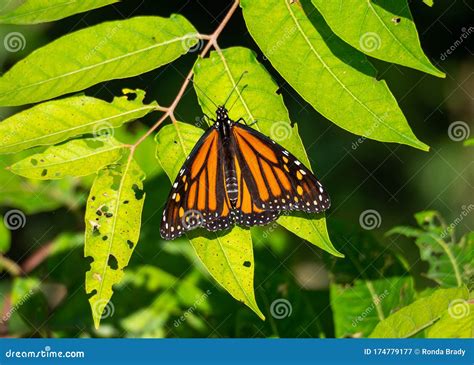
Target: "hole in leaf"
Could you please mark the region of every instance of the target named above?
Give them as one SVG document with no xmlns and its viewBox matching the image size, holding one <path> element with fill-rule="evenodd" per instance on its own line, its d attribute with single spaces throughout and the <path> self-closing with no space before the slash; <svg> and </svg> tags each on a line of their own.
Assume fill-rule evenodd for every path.
<svg viewBox="0 0 474 365">
<path fill-rule="evenodd" d="M 106 235 L 102 237 L 102 240 L 105 241 L 108 239 L 108 236 Z"/>
<path fill-rule="evenodd" d="M 125 205 L 129 203 L 129 200 L 125 200 L 123 203 L 124 205 L 125 203 Z"/>
<path fill-rule="evenodd" d="M 109 255 L 107 265 L 113 270 L 117 270 L 118 268 L 118 262 L 115 256 L 113 255 Z"/>
<path fill-rule="evenodd" d="M 128 240 L 127 239 L 127 243 L 130 249 L 132 249 L 134 245 L 134 243 L 132 241 Z"/>
<path fill-rule="evenodd" d="M 244 261 L 243 266 L 246 267 L 251 267 L 251 262 L 249 261 Z"/>
<path fill-rule="evenodd" d="M 137 200 L 141 200 L 142 199 L 144 195 L 144 191 L 139 188 L 137 184 L 133 184 L 132 189 L 134 191 L 135 197 Z"/>
</svg>

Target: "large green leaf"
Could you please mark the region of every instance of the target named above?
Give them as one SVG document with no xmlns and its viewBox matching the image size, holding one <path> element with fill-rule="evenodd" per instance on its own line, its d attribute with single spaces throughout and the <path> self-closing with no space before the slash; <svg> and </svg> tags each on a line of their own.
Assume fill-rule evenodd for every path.
<svg viewBox="0 0 474 365">
<path fill-rule="evenodd" d="M 376 79 L 377 71 L 368 61 L 364 55 L 335 36 L 322 17 L 308 0 L 295 1 L 287 0 L 243 0 L 242 4 L 245 21 L 252 36 L 271 63 L 292 87 L 320 113 L 341 127 L 353 133 L 379 141 L 403 143 L 424 150 L 428 150 L 428 146 L 418 140 L 413 133 L 385 82 Z M 270 23 L 276 25 L 269 28 Z"/>
<path fill-rule="evenodd" d="M 9 169 L 14 173 L 28 178 L 44 180 L 61 179 L 67 176 L 86 176 L 97 172 L 102 168 L 111 164 L 119 160 L 126 149 L 124 145 L 110 136 L 98 138 L 90 138 L 73 140 L 57 146 L 50 147 L 43 152 L 28 157 L 12 165 Z"/>
<path fill-rule="evenodd" d="M 61 19 L 71 15 L 87 11 L 118 2 L 120 0 L 73 0 L 58 2 L 58 0 L 28 0 L 8 13 L 0 14 L 0 24 L 33 24 Z M 5 2 L 9 0 L 1 0 Z M 2 10 L 0 4 L 0 11 Z"/>
<path fill-rule="evenodd" d="M 120 282 L 124 274 L 123 270 L 127 265 L 139 239 L 141 224 L 141 217 L 145 195 L 143 189 L 144 174 L 133 159 L 128 160 L 101 170 L 94 182 L 87 203 L 85 218 L 85 257 L 92 257 L 91 269 L 86 274 L 86 292 L 91 295 L 89 299 L 96 328 L 98 328 L 102 317 L 113 310 L 113 303 L 108 303 L 113 293 L 113 285 Z"/>
<path fill-rule="evenodd" d="M 460 300 L 460 301 L 452 303 L 450 307 L 433 326 L 429 327 L 426 331 L 426 338 L 474 338 L 474 302 L 469 303 L 468 301 Z"/>
<path fill-rule="evenodd" d="M 14 115 L 6 119 L 0 123 L 0 153 L 12 153 L 36 146 L 55 144 L 66 140 L 77 135 L 92 133 L 97 136 L 104 134 L 111 134 L 114 129 L 126 122 L 140 118 L 154 110 L 158 106 L 155 102 L 148 104 L 142 103 L 146 93 L 140 90 L 132 90 L 124 89 L 125 96 L 117 97 L 110 103 L 96 98 L 85 96 L 76 96 L 48 102 L 38 105 Z"/>
<path fill-rule="evenodd" d="M 7 228 L 7 227 L 4 223 L 4 218 L 1 214 L 0 217 L 0 254 L 4 254 L 5 253 L 10 249 L 11 239 L 10 232 Z"/>
<path fill-rule="evenodd" d="M 234 226 L 231 230 L 217 233 L 208 232 L 203 230 L 191 232 L 188 237 L 198 256 L 215 280 L 235 298 L 245 304 L 255 312 L 260 318 L 265 319 L 255 300 L 253 285 L 254 277 L 254 263 L 252 242 L 249 230 Z M 204 131 L 194 126 L 180 122 L 176 126 L 170 125 L 162 128 L 156 137 L 157 147 L 157 158 L 170 180 L 174 180 L 186 158 Z"/>
<path fill-rule="evenodd" d="M 233 103 L 229 114 L 232 119 L 236 120 L 242 117 L 249 122 L 258 121 L 251 126 L 267 135 L 278 142 L 311 169 L 311 165 L 306 153 L 296 125 L 292 126 L 286 109 L 281 96 L 276 93 L 278 87 L 264 68 L 256 59 L 255 55 L 250 49 L 236 47 L 223 50 L 222 59 L 217 52 L 212 52 L 209 58 L 198 60 L 194 68 L 196 91 L 201 105 L 205 113 L 209 115 L 215 115 L 215 106 L 210 100 L 217 104 L 221 105 L 225 103 L 226 99 L 241 75 L 245 72 L 242 83 L 241 88 L 246 84 L 244 91 L 236 90 L 229 103 Z M 280 217 L 278 222 L 292 232 L 334 255 L 344 256 L 336 250 L 331 242 L 327 231 L 325 218 L 323 214 L 314 214 L 300 213 Z"/>
<path fill-rule="evenodd" d="M 353 286 L 336 284 L 331 284 L 330 290 L 331 302 L 331 306 L 334 318 L 336 337 L 359 336 L 368 336 L 373 330 L 378 323 L 390 315 L 392 311 L 404 306 L 412 302 L 414 294 L 413 284 L 411 278 L 395 277 L 372 281 L 356 280 Z"/>
<path fill-rule="evenodd" d="M 186 52 L 198 42 L 195 28 L 181 15 L 173 15 L 169 18 L 147 16 L 103 23 L 68 34 L 38 49 L 16 64 L 0 78 L 0 106 L 21 105 L 40 101 L 83 89 L 103 81 L 135 76 L 159 67 L 174 60 Z"/>
<path fill-rule="evenodd" d="M 374 338 L 403 338 L 410 337 L 430 326 L 441 317 L 448 308 L 457 302 L 467 300 L 469 296 L 468 288 L 462 287 L 461 288 L 439 289 L 429 296 L 417 300 L 413 303 L 399 310 L 378 324 L 370 336 Z"/>
<path fill-rule="evenodd" d="M 415 25 L 408 5 L 407 0 L 389 0 L 371 1 L 349 0 L 334 1 L 312 0 L 315 5 L 333 31 L 341 38 L 354 47 L 372 57 L 417 69 L 439 77 L 444 77 L 444 74 L 434 67 L 425 55 L 422 50 Z"/>
</svg>

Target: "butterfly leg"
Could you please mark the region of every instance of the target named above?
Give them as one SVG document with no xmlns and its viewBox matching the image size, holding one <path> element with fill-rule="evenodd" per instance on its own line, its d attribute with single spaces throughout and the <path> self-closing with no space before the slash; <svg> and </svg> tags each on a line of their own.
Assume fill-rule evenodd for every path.
<svg viewBox="0 0 474 365">
<path fill-rule="evenodd" d="M 239 118 L 236 122 L 236 123 L 243 122 L 245 125 L 250 126 L 251 126 L 257 123 L 258 121 L 256 120 L 252 122 L 249 125 L 245 120 L 245 119 L 241 117 L 242 118 Z"/>
</svg>

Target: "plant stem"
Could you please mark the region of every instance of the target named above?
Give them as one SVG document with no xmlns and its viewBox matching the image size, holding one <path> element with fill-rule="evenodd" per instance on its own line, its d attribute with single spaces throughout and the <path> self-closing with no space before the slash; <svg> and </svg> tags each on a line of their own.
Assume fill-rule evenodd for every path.
<svg viewBox="0 0 474 365">
<path fill-rule="evenodd" d="M 437 243 L 442 247 L 449 259 L 453 267 L 455 274 L 458 287 L 462 286 L 463 283 L 461 274 L 459 270 L 458 264 L 450 248 L 447 243 L 443 240 L 432 234 L 432 236 Z"/>
<path fill-rule="evenodd" d="M 130 147 L 130 154 L 129 159 L 133 158 L 134 153 L 137 147 L 150 135 L 169 117 L 175 125 L 176 119 L 174 115 L 174 112 L 177 106 L 184 94 L 186 89 L 190 82 L 193 75 L 193 68 L 190 69 L 172 104 L 168 107 L 161 107 L 158 109 L 165 112 L 156 123 L 141 137 Z M 213 46 L 217 48 L 217 40 L 225 27 L 238 7 L 240 2 L 239 0 L 235 0 L 234 2 L 222 21 L 213 33 L 210 35 L 199 34 L 197 38 L 207 40 L 207 42 L 199 57 L 204 57 Z"/>
</svg>

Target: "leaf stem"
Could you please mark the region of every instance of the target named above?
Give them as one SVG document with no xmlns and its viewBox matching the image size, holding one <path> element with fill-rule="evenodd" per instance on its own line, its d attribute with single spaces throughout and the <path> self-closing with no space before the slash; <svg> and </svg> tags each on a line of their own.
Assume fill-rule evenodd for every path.
<svg viewBox="0 0 474 365">
<path fill-rule="evenodd" d="M 462 278 L 457 261 L 452 252 L 449 246 L 444 240 L 439 238 L 435 235 L 431 234 L 432 238 L 440 245 L 445 252 L 449 259 L 453 267 L 455 274 L 458 287 L 461 287 L 463 283 Z"/>
<path fill-rule="evenodd" d="M 165 112 L 156 123 L 141 137 L 132 145 L 130 147 L 130 154 L 129 159 L 133 158 L 134 153 L 137 147 L 150 135 L 169 117 L 175 125 L 176 123 L 176 119 L 174 115 L 174 112 L 177 106 L 184 94 L 186 89 L 190 82 L 194 72 L 192 68 L 190 69 L 172 104 L 168 107 L 160 107 L 156 109 Z M 240 2 L 239 0 L 235 0 L 234 2 L 222 21 L 216 29 L 211 35 L 198 34 L 199 39 L 207 40 L 207 42 L 199 57 L 204 57 L 212 47 L 218 48 L 217 43 L 218 38 L 238 7 Z"/>
</svg>

